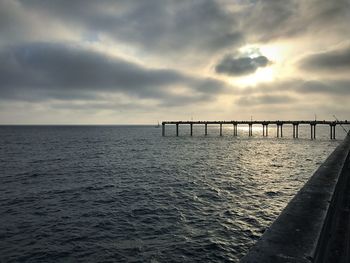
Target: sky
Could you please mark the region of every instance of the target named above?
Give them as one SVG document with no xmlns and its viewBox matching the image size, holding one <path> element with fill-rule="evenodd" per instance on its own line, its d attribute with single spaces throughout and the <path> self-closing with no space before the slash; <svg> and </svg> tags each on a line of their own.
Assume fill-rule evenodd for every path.
<svg viewBox="0 0 350 263">
<path fill-rule="evenodd" d="M 339 119 L 350 119 L 350 0 L 123 0 L 61 0 L 0 0 L 0 124 L 152 124 L 165 120 L 285 120 L 310 119 L 333 120 L 334 113 Z"/>
</svg>

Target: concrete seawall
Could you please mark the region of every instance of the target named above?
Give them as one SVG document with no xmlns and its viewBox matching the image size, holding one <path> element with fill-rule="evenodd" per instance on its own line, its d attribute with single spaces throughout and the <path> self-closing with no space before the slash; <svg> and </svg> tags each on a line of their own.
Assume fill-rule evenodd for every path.
<svg viewBox="0 0 350 263">
<path fill-rule="evenodd" d="M 350 136 L 348 135 L 344 140 L 333 152 L 289 203 L 270 227 L 265 232 L 258 242 L 250 250 L 246 256 L 242 258 L 240 262 L 245 263 L 250 263 L 257 262 L 261 263 L 288 262 L 349 262 L 349 232 L 350 202 L 349 158 L 350 144 Z M 336 252 L 333 250 L 339 248 Z M 335 257 L 339 257 L 335 261 Z M 346 219 L 344 223 L 344 216 Z"/>
</svg>

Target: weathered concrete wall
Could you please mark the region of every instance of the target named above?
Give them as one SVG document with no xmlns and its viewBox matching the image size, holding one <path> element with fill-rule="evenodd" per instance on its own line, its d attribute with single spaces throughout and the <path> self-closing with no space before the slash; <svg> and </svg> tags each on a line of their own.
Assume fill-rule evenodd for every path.
<svg viewBox="0 0 350 263">
<path fill-rule="evenodd" d="M 327 218 L 327 214 L 332 212 L 332 208 L 334 205 L 334 196 L 336 192 L 338 182 L 341 178 L 343 168 L 350 150 L 350 136 L 347 136 L 344 140 L 318 169 L 303 187 L 289 203 L 279 216 L 256 244 L 240 262 L 245 263 L 250 263 L 257 262 L 261 263 L 288 262 L 312 262 Z"/>
</svg>

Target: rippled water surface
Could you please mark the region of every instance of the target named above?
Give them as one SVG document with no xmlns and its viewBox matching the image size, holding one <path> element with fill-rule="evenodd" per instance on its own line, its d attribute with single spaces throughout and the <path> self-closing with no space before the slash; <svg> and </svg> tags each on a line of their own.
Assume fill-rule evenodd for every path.
<svg viewBox="0 0 350 263">
<path fill-rule="evenodd" d="M 271 128 L 268 138 L 262 138 L 260 129 L 256 128 L 252 137 L 248 138 L 246 126 L 240 128 L 238 137 L 232 137 L 232 128 L 226 126 L 223 137 L 218 136 L 218 127 L 209 126 L 209 136 L 204 136 L 204 127 L 195 127 L 193 138 L 189 136 L 188 126 L 183 128 L 179 137 L 174 136 L 174 127 L 167 128 L 165 137 L 161 137 L 161 130 L 150 126 L 1 126 L 0 131 L 0 262 L 195 262 L 237 262 L 247 251 L 277 216 L 291 198 L 339 143 L 328 139 L 328 127 L 317 129 L 317 140 L 309 140 L 309 127 L 300 128 L 300 139 L 291 139 L 291 127 L 284 127 L 284 138 L 275 138 L 275 129 Z"/>
</svg>

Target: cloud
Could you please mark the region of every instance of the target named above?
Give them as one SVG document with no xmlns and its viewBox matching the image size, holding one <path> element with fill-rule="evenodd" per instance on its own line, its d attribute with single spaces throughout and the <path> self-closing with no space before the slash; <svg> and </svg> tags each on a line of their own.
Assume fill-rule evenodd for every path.
<svg viewBox="0 0 350 263">
<path fill-rule="evenodd" d="M 79 99 L 95 99 L 106 93 L 120 93 L 142 99 L 155 99 L 161 103 L 172 102 L 177 100 L 186 103 L 210 99 L 225 89 L 225 84 L 220 81 L 214 79 L 191 76 L 175 70 L 167 69 L 153 69 L 118 58 L 109 56 L 80 46 L 43 43 L 33 43 L 31 44 L 21 45 L 0 50 L 0 91 L 1 99 L 29 100 L 60 99 L 64 100 Z"/>
<path fill-rule="evenodd" d="M 312 0 L 308 1 L 296 0 L 287 1 L 275 0 L 252 0 L 231 2 L 227 1 L 205 0 L 184 1 L 172 0 L 154 0 L 142 1 L 110 0 L 94 1 L 90 0 L 52 1 L 30 0 L 4 0 L 0 7 L 0 29 L 7 33 L 7 38 L 17 38 L 23 35 L 27 37 L 37 34 L 37 41 L 43 40 L 45 34 L 51 38 L 55 38 L 58 30 L 71 29 L 74 33 L 82 38 L 97 40 L 106 36 L 119 43 L 130 44 L 148 52 L 168 52 L 162 55 L 176 54 L 180 51 L 201 54 L 235 48 L 247 42 L 266 42 L 279 38 L 288 38 L 313 32 L 328 32 L 349 31 L 346 21 L 350 18 L 349 11 L 350 5 L 348 0 Z M 50 27 L 57 26 L 54 30 L 46 31 L 48 22 Z M 43 19 L 47 22 L 39 24 Z"/>
<path fill-rule="evenodd" d="M 261 55 L 256 57 L 250 58 L 252 57 L 236 57 L 233 55 L 227 55 L 216 65 L 215 70 L 218 73 L 234 76 L 239 76 L 253 73 L 260 67 L 265 67 L 272 62 L 265 58 L 267 57 Z"/>
<path fill-rule="evenodd" d="M 31 7 L 28 0 L 28 6 L 16 0 L 0 0 L 0 33 L 2 37 L 0 39 L 0 46 L 4 46 L 16 44 L 23 42 L 32 42 L 45 40 L 46 41 L 68 41 L 79 40 L 79 36 L 78 31 L 73 30 L 74 27 L 63 22 L 59 22 L 59 19 L 55 15 L 49 16 L 43 12 L 38 8 Z"/>
<path fill-rule="evenodd" d="M 179 1 L 165 0 L 133 1 L 83 1 L 79 0 L 63 1 L 49 1 L 25 0 L 20 3 L 30 12 L 34 12 L 43 16 L 50 16 L 61 21 L 61 23 L 78 28 L 83 32 L 93 32 L 97 38 L 104 35 L 116 41 L 131 44 L 147 50 L 147 52 L 164 52 L 176 54 L 181 50 L 199 53 L 220 50 L 224 48 L 236 46 L 242 43 L 243 35 L 236 20 L 234 15 L 217 2 L 212 0 Z"/>
<path fill-rule="evenodd" d="M 327 80 L 309 81 L 305 81 L 298 87 L 297 91 L 303 93 L 315 93 L 328 95 L 341 96 L 349 96 L 350 94 L 350 79 L 338 79 L 336 80 Z"/>
<path fill-rule="evenodd" d="M 342 33 L 349 33 L 348 21 L 350 17 L 349 11 L 350 3 L 348 0 L 336 0 L 332 1 L 326 0 L 308 0 L 310 1 L 296 0 L 285 1 L 281 0 L 253 0 L 248 2 L 242 12 L 240 12 L 240 20 L 246 36 L 250 41 L 267 42 L 278 39 L 291 38 L 311 34 L 316 34 L 321 32 L 328 35 Z"/>
<path fill-rule="evenodd" d="M 350 71 L 350 46 L 346 46 L 348 47 L 344 48 L 322 52 L 310 55 L 304 58 L 299 62 L 299 66 L 304 70 L 323 71 L 331 71 L 336 72 L 340 70 L 343 71 Z"/>
<path fill-rule="evenodd" d="M 330 79 L 310 80 L 306 80 L 298 78 L 285 79 L 273 82 L 262 83 L 252 87 L 248 87 L 243 89 L 235 86 L 232 90 L 237 96 L 236 104 L 240 106 L 251 106 L 258 105 L 270 107 L 274 105 L 293 105 L 296 107 L 303 104 L 311 105 L 315 105 L 315 107 L 320 107 L 324 104 L 331 104 L 338 107 L 337 104 L 342 103 L 350 96 L 350 79 Z M 346 108 L 346 103 L 341 107 Z"/>
<path fill-rule="evenodd" d="M 251 35 L 251 38 L 261 41 L 268 41 L 274 38 L 287 37 L 294 35 L 301 30 L 293 21 L 298 14 L 297 1 L 263 0 L 258 0 L 256 1 L 248 1 L 249 3 L 241 14 L 242 18 L 241 19 L 246 32 Z"/>
<path fill-rule="evenodd" d="M 268 105 L 283 104 L 287 104 L 292 103 L 296 101 L 296 99 L 288 95 L 257 95 L 253 96 L 248 96 L 240 97 L 236 102 L 238 105 L 243 106 L 251 106 Z"/>
</svg>

